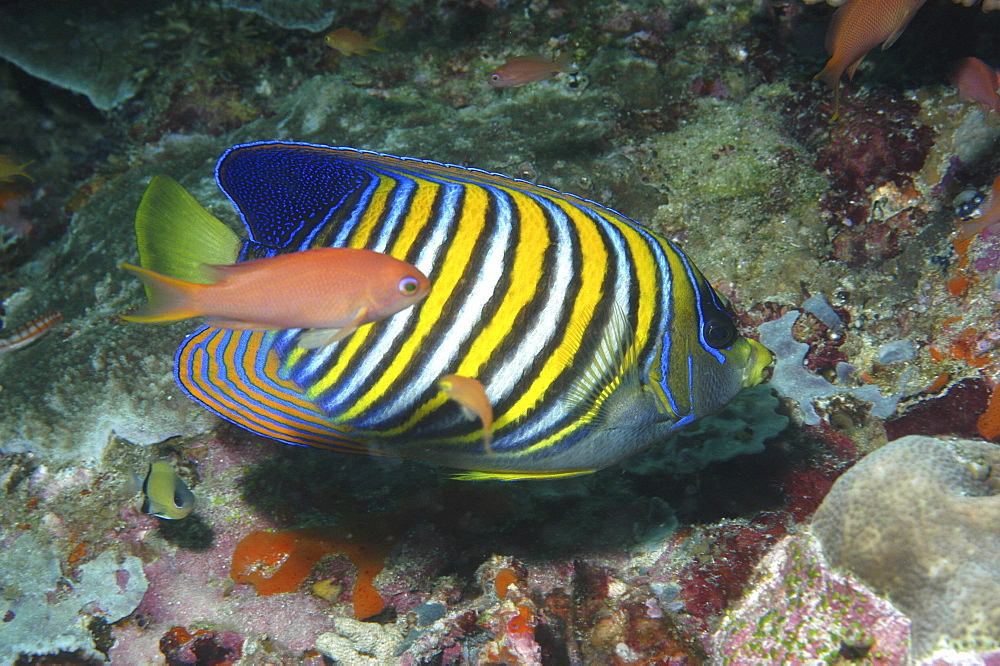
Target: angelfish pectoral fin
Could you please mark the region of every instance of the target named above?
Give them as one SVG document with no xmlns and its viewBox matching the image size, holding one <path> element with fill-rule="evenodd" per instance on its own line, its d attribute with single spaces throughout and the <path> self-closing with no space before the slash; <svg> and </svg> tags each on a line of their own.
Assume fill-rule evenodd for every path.
<svg viewBox="0 0 1000 666">
<path fill-rule="evenodd" d="M 369 312 L 368 307 L 361 307 L 357 311 L 355 316 L 351 322 L 342 328 L 317 328 L 306 331 L 299 337 L 298 346 L 305 349 L 316 349 L 334 343 L 351 335 L 364 321 Z"/>
<path fill-rule="evenodd" d="M 443 375 L 437 382 L 440 389 L 450 398 L 461 406 L 466 416 L 479 418 L 483 426 L 484 447 L 487 453 L 492 454 L 492 435 L 493 415 L 492 408 L 482 383 L 475 379 L 457 374 Z"/>
<path fill-rule="evenodd" d="M 608 319 L 595 346 L 587 354 L 579 355 L 584 362 L 575 366 L 578 370 L 578 376 L 562 398 L 574 405 L 591 406 L 590 423 L 608 425 L 608 419 L 611 415 L 608 409 L 609 398 L 617 392 L 632 397 L 642 394 L 634 346 L 634 334 L 626 315 L 618 303 L 613 302 Z M 584 330 L 575 328 L 567 332 L 576 342 L 576 350 L 584 347 Z"/>
</svg>

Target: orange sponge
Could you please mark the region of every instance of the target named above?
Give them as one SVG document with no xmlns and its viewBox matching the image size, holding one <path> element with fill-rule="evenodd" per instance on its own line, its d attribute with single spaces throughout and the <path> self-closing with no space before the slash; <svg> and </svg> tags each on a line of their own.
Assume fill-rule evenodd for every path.
<svg viewBox="0 0 1000 666">
<path fill-rule="evenodd" d="M 342 553 L 354 564 L 358 571 L 352 597 L 356 619 L 364 619 L 380 613 L 385 605 L 373 584 L 374 577 L 383 569 L 384 549 L 380 543 L 369 543 L 353 537 L 342 537 L 332 528 L 317 527 L 275 532 L 257 531 L 248 535 L 237 544 L 233 554 L 230 576 L 235 582 L 252 584 L 260 595 L 267 595 L 295 591 L 309 575 L 316 563 L 328 554 Z"/>
</svg>

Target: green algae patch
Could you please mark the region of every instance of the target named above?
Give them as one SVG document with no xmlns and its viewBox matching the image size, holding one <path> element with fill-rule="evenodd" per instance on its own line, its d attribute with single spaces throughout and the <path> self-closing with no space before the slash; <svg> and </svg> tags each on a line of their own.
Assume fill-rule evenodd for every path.
<svg viewBox="0 0 1000 666">
<path fill-rule="evenodd" d="M 660 167 L 665 172 L 672 201 L 689 198 L 706 204 L 722 199 L 770 196 L 797 184 L 819 188 L 825 184 L 821 176 L 805 169 L 796 173 L 791 184 L 784 164 L 802 159 L 804 149 L 781 128 L 782 117 L 769 109 L 785 92 L 780 85 L 764 85 L 755 90 L 750 97 L 740 102 L 702 98 L 697 101 L 698 110 L 674 132 L 657 137 L 652 143 L 659 156 Z"/>
</svg>

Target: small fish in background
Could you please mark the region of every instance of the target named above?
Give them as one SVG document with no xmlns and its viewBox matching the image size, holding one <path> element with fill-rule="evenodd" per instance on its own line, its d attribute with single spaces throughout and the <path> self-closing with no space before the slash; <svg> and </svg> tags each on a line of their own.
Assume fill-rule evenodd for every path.
<svg viewBox="0 0 1000 666">
<path fill-rule="evenodd" d="M 955 61 L 950 72 L 950 83 L 957 88 L 961 97 L 968 101 L 977 102 L 982 106 L 984 113 L 994 112 L 1000 116 L 1000 96 L 997 91 L 1000 86 L 1000 74 L 983 61 L 972 57 L 966 57 Z"/>
<path fill-rule="evenodd" d="M 194 508 L 195 498 L 192 492 L 178 476 L 171 465 L 165 461 L 157 461 L 149 465 L 142 487 L 145 498 L 142 507 L 143 512 L 165 519 L 176 520 L 182 519 L 191 514 Z"/>
<path fill-rule="evenodd" d="M 355 55 L 363 55 L 371 50 L 384 51 L 387 50 L 377 45 L 380 36 L 370 40 L 351 28 L 343 27 L 332 31 L 324 36 L 324 43 L 329 47 L 348 57 Z"/>
<path fill-rule="evenodd" d="M 376 32 L 373 41 L 377 42 L 381 39 L 390 34 L 397 33 L 403 31 L 407 26 L 411 22 L 406 12 L 400 10 L 392 7 L 388 7 L 379 14 L 379 16 L 376 27 Z"/>
<path fill-rule="evenodd" d="M 814 77 L 834 89 L 834 109 L 832 120 L 839 118 L 840 80 L 845 72 L 850 81 L 863 59 L 873 48 L 881 43 L 883 51 L 893 44 L 926 0 L 849 0 L 846 4 L 839 7 L 830 22 L 825 41 L 826 50 L 831 56 L 824 69 Z"/>
<path fill-rule="evenodd" d="M 323 247 L 231 264 L 212 264 L 215 258 L 235 259 L 236 234 L 207 212 L 177 183 L 167 178 L 153 178 L 137 213 L 136 227 L 142 267 L 126 264 L 120 266 L 137 274 L 146 287 L 148 303 L 133 314 L 122 316 L 126 321 L 142 323 L 165 323 L 204 315 L 212 327 L 236 330 L 260 330 L 311 329 L 299 337 L 299 346 L 311 350 L 345 338 L 362 325 L 379 321 L 419 302 L 429 293 L 430 285 L 426 276 L 413 266 L 391 256 L 365 249 Z"/>
<path fill-rule="evenodd" d="M 63 315 L 58 311 L 53 311 L 35 318 L 13 331 L 11 335 L 0 339 L 0 354 L 11 352 L 30 345 L 51 330 L 54 326 L 63 321 Z"/>
<path fill-rule="evenodd" d="M 491 453 L 493 415 L 492 408 L 482 383 L 475 379 L 457 374 L 450 374 L 439 377 L 438 384 L 439 388 L 451 399 L 459 404 L 467 418 L 479 418 L 483 426 L 484 447 L 487 452 Z"/>
<path fill-rule="evenodd" d="M 1000 222 L 1000 175 L 994 181 L 989 193 L 978 207 L 979 214 L 968 219 L 960 219 L 958 223 L 959 233 L 956 242 L 962 243 L 971 239 L 984 230 Z"/>
<path fill-rule="evenodd" d="M 494 70 L 489 77 L 490 86 L 497 89 L 516 87 L 522 86 L 533 82 L 548 79 L 558 73 L 566 71 L 572 63 L 572 53 L 567 51 L 554 60 L 550 60 L 543 56 L 531 55 L 517 57 Z"/>
<path fill-rule="evenodd" d="M 33 162 L 33 160 L 17 166 L 12 157 L 5 155 L 0 155 L 0 182 L 8 182 L 19 176 L 34 181 L 34 178 L 24 171 L 24 168 Z"/>
</svg>

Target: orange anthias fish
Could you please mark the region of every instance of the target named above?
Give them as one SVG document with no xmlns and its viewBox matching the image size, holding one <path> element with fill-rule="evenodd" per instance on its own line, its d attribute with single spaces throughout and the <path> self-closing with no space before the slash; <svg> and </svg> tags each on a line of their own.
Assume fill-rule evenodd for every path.
<svg viewBox="0 0 1000 666">
<path fill-rule="evenodd" d="M 979 207 L 980 215 L 968 219 L 959 221 L 959 234 L 955 241 L 957 243 L 962 243 L 972 238 L 982 231 L 1000 222 L 1000 175 L 994 181 L 990 191 Z"/>
<path fill-rule="evenodd" d="M 490 85 L 495 88 L 504 88 L 517 87 L 537 81 L 549 78 L 560 72 L 566 71 L 572 62 L 572 56 L 571 52 L 565 52 L 553 61 L 541 56 L 519 56 L 499 67 L 490 74 Z"/>
<path fill-rule="evenodd" d="M 324 247 L 226 265 L 210 265 L 205 269 L 218 280 L 210 285 L 188 282 L 129 264 L 121 266 L 137 274 L 147 288 L 150 301 L 137 312 L 123 318 L 131 322 L 152 323 L 169 322 L 199 316 L 208 316 L 208 325 L 233 330 L 273 330 L 309 328 L 299 339 L 298 346 L 308 349 L 318 348 L 344 338 L 360 326 L 384 319 L 418 302 L 428 294 L 430 285 L 426 276 L 410 264 L 381 253 L 361 249 Z"/>
<path fill-rule="evenodd" d="M 451 399 L 458 403 L 462 408 L 467 417 L 472 418 L 478 417 L 482 423 L 484 440 L 484 446 L 487 452 L 491 452 L 493 416 L 493 410 L 482 383 L 476 379 L 456 374 L 449 374 L 439 378 L 437 383 L 440 389 Z"/>
<path fill-rule="evenodd" d="M 20 176 L 28 179 L 34 181 L 32 177 L 24 171 L 24 167 L 32 163 L 32 160 L 17 166 L 11 157 L 4 155 L 0 155 L 0 182 L 4 182 L 12 180 L 15 176 Z"/>
<path fill-rule="evenodd" d="M 815 78 L 829 84 L 834 90 L 834 121 L 839 115 L 840 83 L 841 76 L 846 72 L 848 79 L 852 79 L 855 71 L 869 51 L 881 43 L 883 50 L 887 49 L 901 34 L 925 0 L 850 0 L 835 12 L 827 31 L 825 45 L 831 57 L 824 68 Z"/>
<path fill-rule="evenodd" d="M 987 114 L 992 111 L 1000 115 L 1000 96 L 997 91 L 1000 86 L 1000 74 L 983 61 L 972 57 L 966 57 L 958 60 L 953 64 L 950 75 L 951 82 L 958 90 L 961 97 L 966 100 L 979 103 Z"/>
<path fill-rule="evenodd" d="M 332 31 L 324 36 L 324 42 L 327 46 L 336 50 L 345 56 L 351 56 L 357 54 L 362 55 L 366 53 L 370 50 L 377 50 L 382 51 L 386 50 L 376 44 L 380 38 L 369 39 L 352 29 L 346 27 L 342 27 Z"/>
</svg>

